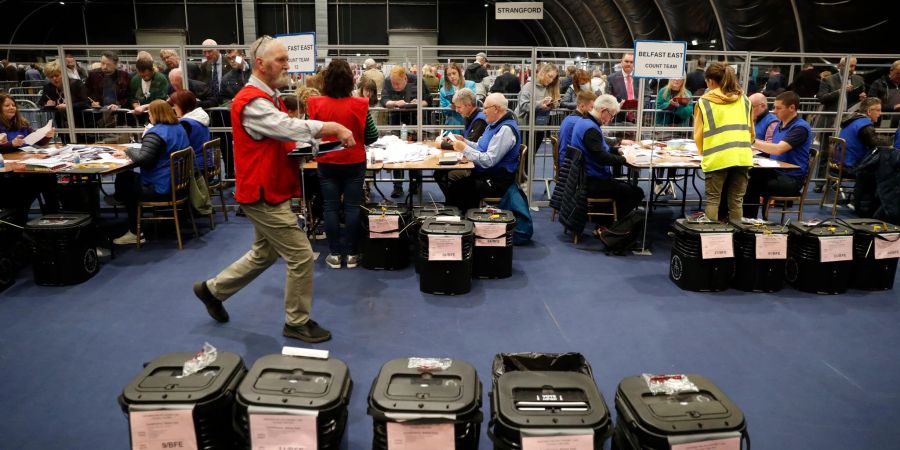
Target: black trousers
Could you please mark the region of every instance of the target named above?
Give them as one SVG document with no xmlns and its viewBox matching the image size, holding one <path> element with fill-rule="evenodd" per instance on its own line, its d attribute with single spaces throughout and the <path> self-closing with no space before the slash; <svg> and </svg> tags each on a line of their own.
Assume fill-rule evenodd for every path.
<svg viewBox="0 0 900 450">
<path fill-rule="evenodd" d="M 489 197 L 503 197 L 508 189 L 514 182 L 515 177 L 513 173 L 503 171 L 493 174 L 473 173 L 469 176 L 453 181 L 449 181 L 446 193 L 446 204 L 458 207 L 463 215 L 469 209 L 478 207 L 482 198 Z"/>
<path fill-rule="evenodd" d="M 606 180 L 590 177 L 587 180 L 587 195 L 591 198 L 612 198 L 615 202 L 619 219 L 633 210 L 640 204 L 644 196 L 644 192 L 640 187 L 627 183 L 612 179 Z"/>
<path fill-rule="evenodd" d="M 781 174 L 772 169 L 756 169 L 750 171 L 750 177 L 743 203 L 743 217 L 748 218 L 757 218 L 759 211 L 759 206 L 766 203 L 771 196 L 794 196 L 799 195 L 802 189 L 805 177 L 794 177 Z"/>
<path fill-rule="evenodd" d="M 131 171 L 126 171 L 116 175 L 115 182 L 115 192 L 114 197 L 125 204 L 125 208 L 128 216 L 128 223 L 129 231 L 136 234 L 137 219 L 137 206 L 140 201 L 165 201 L 171 199 L 171 194 L 160 194 L 156 193 L 152 185 L 146 185 L 142 183 L 138 173 Z"/>
</svg>

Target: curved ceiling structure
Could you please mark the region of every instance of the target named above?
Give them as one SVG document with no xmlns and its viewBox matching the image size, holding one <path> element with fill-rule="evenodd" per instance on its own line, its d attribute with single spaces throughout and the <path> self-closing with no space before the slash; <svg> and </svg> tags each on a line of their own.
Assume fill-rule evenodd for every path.
<svg viewBox="0 0 900 450">
<path fill-rule="evenodd" d="M 647 39 L 697 41 L 691 48 L 743 51 L 762 51 L 836 53 L 898 53 L 896 41 L 884 37 L 894 35 L 893 29 L 900 24 L 900 2 L 874 2 L 866 0 L 564 0 L 544 1 L 546 18 L 536 25 L 544 30 L 533 34 L 544 37 L 535 45 L 619 48 L 632 48 L 634 39 Z"/>
</svg>

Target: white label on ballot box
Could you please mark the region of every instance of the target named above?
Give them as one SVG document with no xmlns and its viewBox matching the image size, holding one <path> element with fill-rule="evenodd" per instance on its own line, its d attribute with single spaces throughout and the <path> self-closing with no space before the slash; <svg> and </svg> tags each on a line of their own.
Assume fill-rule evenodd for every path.
<svg viewBox="0 0 900 450">
<path fill-rule="evenodd" d="M 881 259 L 900 258 L 900 234 L 889 234 L 881 235 L 888 240 L 876 238 L 875 237 L 874 242 L 875 251 L 874 255 L 875 259 Z"/>
<path fill-rule="evenodd" d="M 428 235 L 429 246 L 428 261 L 462 261 L 462 235 L 450 235 L 444 236 Z"/>
<path fill-rule="evenodd" d="M 671 450 L 741 450 L 741 437 L 734 437 L 732 438 L 720 439 L 688 443 L 671 445 Z"/>
<path fill-rule="evenodd" d="M 757 234 L 755 242 L 755 251 L 756 259 L 787 259 L 787 235 L 783 234 L 775 234 L 771 235 Z"/>
<path fill-rule="evenodd" d="M 505 247 L 506 243 L 506 223 L 474 222 L 476 239 L 475 242 L 475 247 Z"/>
<path fill-rule="evenodd" d="M 419 450 L 423 449 L 434 450 L 454 450 L 455 446 L 454 423 L 432 424 L 409 424 L 397 422 L 387 422 L 388 450 Z"/>
<path fill-rule="evenodd" d="M 369 238 L 399 238 L 399 216 L 392 215 L 378 216 L 369 215 Z"/>
<path fill-rule="evenodd" d="M 702 259 L 706 259 L 729 258 L 733 257 L 733 238 L 731 233 L 700 233 L 701 243 Z"/>
<path fill-rule="evenodd" d="M 250 427 L 252 446 L 252 450 L 277 450 L 281 449 L 314 450 L 318 449 L 317 440 L 316 416 L 306 416 L 282 414 L 250 414 Z"/>
<path fill-rule="evenodd" d="M 129 413 L 132 446 L 132 450 L 151 450 L 164 449 L 197 450 L 196 434 L 192 414 L 192 410 L 188 409 L 175 410 L 133 411 Z"/>
<path fill-rule="evenodd" d="M 522 436 L 522 450 L 594 450 L 594 435 L 564 435 L 562 436 Z"/>
<path fill-rule="evenodd" d="M 827 263 L 827 262 L 848 261 L 853 259 L 853 236 L 835 236 L 833 237 L 819 237 L 820 245 L 820 262 Z"/>
</svg>

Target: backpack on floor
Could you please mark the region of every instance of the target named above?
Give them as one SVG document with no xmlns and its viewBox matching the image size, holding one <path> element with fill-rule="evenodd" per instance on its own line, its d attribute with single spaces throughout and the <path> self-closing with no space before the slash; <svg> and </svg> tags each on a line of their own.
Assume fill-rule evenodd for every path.
<svg viewBox="0 0 900 450">
<path fill-rule="evenodd" d="M 604 244 L 608 252 L 624 252 L 634 247 L 643 228 L 644 224 L 644 213 L 638 210 L 633 210 L 607 228 L 600 227 L 599 238 Z"/>
</svg>

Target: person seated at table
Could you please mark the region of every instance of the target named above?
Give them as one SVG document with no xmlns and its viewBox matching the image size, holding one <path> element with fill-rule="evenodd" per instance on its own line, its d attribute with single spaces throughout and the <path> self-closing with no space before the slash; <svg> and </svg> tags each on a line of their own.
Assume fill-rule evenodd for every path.
<svg viewBox="0 0 900 450">
<path fill-rule="evenodd" d="M 751 110 L 754 123 L 754 130 L 756 138 L 767 142 L 771 142 L 775 127 L 777 126 L 778 119 L 773 113 L 769 111 L 766 97 L 761 93 L 753 93 L 749 98 L 751 105 Z"/>
<path fill-rule="evenodd" d="M 217 103 L 215 97 L 213 97 L 209 88 L 205 83 L 193 79 L 189 79 L 185 86 L 182 69 L 177 68 L 170 71 L 168 76 L 170 85 L 170 94 L 175 91 L 185 89 L 190 91 L 195 94 L 199 105 L 205 109 L 216 107 Z"/>
<path fill-rule="evenodd" d="M 487 119 L 484 113 L 478 108 L 475 91 L 467 88 L 458 90 L 454 95 L 452 102 L 453 107 L 456 111 L 465 121 L 462 137 L 472 142 L 477 142 L 488 126 Z M 446 198 L 450 184 L 460 179 L 470 175 L 470 170 L 464 169 L 457 169 L 453 170 L 434 170 L 434 177 L 436 182 Z M 443 137 L 438 146 L 443 150 L 454 150 L 454 140 Z"/>
<path fill-rule="evenodd" d="M 451 109 L 455 93 L 462 89 L 468 89 L 475 93 L 476 87 L 474 81 L 463 79 L 461 68 L 455 63 L 450 63 L 445 71 L 445 75 L 443 79 L 439 93 L 440 101 L 440 107 L 449 110 L 444 112 L 444 125 L 457 126 L 462 125 L 464 121 L 463 117 L 457 112 Z M 461 134 L 460 130 L 456 129 L 450 131 L 456 134 Z"/>
<path fill-rule="evenodd" d="M 521 134 L 514 115 L 508 108 L 508 101 L 502 93 L 492 93 L 485 98 L 483 112 L 488 124 L 486 129 L 476 142 L 461 139 L 454 141 L 454 150 L 462 153 L 465 158 L 474 164 L 474 168 L 469 175 L 449 183 L 446 193 L 446 203 L 457 207 L 462 211 L 477 207 L 481 199 L 487 197 L 503 197 L 510 186 L 514 184 L 519 161 Z"/>
<path fill-rule="evenodd" d="M 572 83 L 570 84 L 561 98 L 560 104 L 560 108 L 575 110 L 577 107 L 577 95 L 581 92 L 594 92 L 591 85 L 591 77 L 589 73 L 583 69 L 577 69 L 572 77 Z"/>
<path fill-rule="evenodd" d="M 103 51 L 100 57 L 100 69 L 91 71 L 86 82 L 87 95 L 91 102 L 91 107 L 96 108 L 106 107 L 113 111 L 128 104 L 129 87 L 131 79 L 126 71 L 118 69 L 119 56 L 111 51 Z"/>
<path fill-rule="evenodd" d="M 693 112 L 693 105 L 691 101 L 692 93 L 685 88 L 685 80 L 681 78 L 669 80 L 667 85 L 659 90 L 656 101 L 656 108 L 663 111 L 657 113 L 656 120 L 657 125 L 689 126 L 691 117 Z"/>
<path fill-rule="evenodd" d="M 0 93 L 0 134 L 5 135 L 0 142 L 0 153 L 9 153 L 17 151 L 25 145 L 25 137 L 32 133 L 34 129 L 30 123 L 20 113 L 14 98 L 5 93 Z M 42 146 L 48 144 L 55 135 L 55 128 L 51 128 L 46 136 L 33 145 Z"/>
<path fill-rule="evenodd" d="M 188 136 L 190 144 L 195 153 L 194 168 L 195 172 L 200 171 L 203 167 L 204 160 L 203 155 L 203 145 L 210 140 L 210 135 L 209 126 L 210 120 L 209 116 L 198 104 L 196 98 L 192 92 L 184 90 L 178 90 L 170 96 L 168 101 L 172 106 L 180 124 L 183 126 Z M 206 154 L 206 165 L 211 168 L 214 164 L 214 159 L 212 154 Z"/>
<path fill-rule="evenodd" d="M 27 214 L 38 195 L 43 195 L 44 199 L 42 211 L 44 214 L 58 212 L 59 202 L 56 190 L 56 174 L 40 174 L 14 175 L 6 174 L 0 176 L 0 209 L 9 209 L 13 211 L 14 219 L 17 224 L 24 224 L 27 218 Z M 13 98 L 5 93 L 0 93 L 0 153 L 6 154 L 19 151 L 25 144 L 24 138 L 34 131 L 29 122 L 21 115 Z M 55 134 L 55 128 L 51 128 L 46 136 L 34 145 L 47 145 Z"/>
<path fill-rule="evenodd" d="M 136 61 L 136 66 L 137 74 L 131 79 L 129 91 L 129 96 L 133 114 L 138 115 L 145 113 L 150 102 L 159 99 L 164 99 L 168 96 L 169 90 L 169 83 L 164 74 L 155 71 L 152 59 L 141 58 Z"/>
<path fill-rule="evenodd" d="M 758 138 L 753 141 L 753 147 L 770 155 L 771 159 L 800 166 L 796 169 L 754 169 L 743 200 L 743 217 L 757 218 L 760 203 L 765 204 L 770 196 L 796 196 L 800 194 L 808 171 L 810 148 L 813 141 L 813 135 L 810 124 L 798 115 L 799 97 L 794 91 L 785 91 L 777 96 L 774 103 L 774 112 L 780 121 L 774 131 L 772 142 L 766 142 Z"/>
<path fill-rule="evenodd" d="M 858 110 L 842 121 L 839 137 L 846 141 L 846 146 L 843 163 L 844 167 L 844 178 L 854 178 L 857 163 L 863 159 L 865 155 L 879 146 L 885 145 L 879 138 L 875 131 L 876 125 L 882 113 L 882 107 L 881 100 L 876 97 L 868 97 L 861 102 Z"/>
<path fill-rule="evenodd" d="M 58 61 L 54 60 L 46 64 L 44 68 L 44 72 L 47 77 L 48 81 L 44 86 L 41 97 L 39 101 L 39 106 L 46 110 L 51 110 L 55 112 L 55 124 L 66 124 L 66 110 L 67 104 L 63 87 L 62 68 Z M 76 126 L 81 126 L 81 111 L 90 107 L 90 101 L 86 96 L 83 82 L 78 79 L 69 78 L 69 85 L 70 94 L 73 99 L 72 105 Z"/>
<path fill-rule="evenodd" d="M 405 111 L 388 113 L 389 124 L 394 126 L 404 124 L 408 126 L 417 124 L 416 116 L 417 112 L 415 106 L 419 104 L 424 107 L 429 106 L 431 97 L 427 87 L 423 85 L 423 92 L 418 93 L 415 76 L 407 73 L 404 67 L 397 65 L 390 70 L 389 82 L 384 83 L 380 101 L 381 106 L 390 109 L 401 109 Z M 400 198 L 403 194 L 402 181 L 395 181 L 393 189 L 390 195 L 393 198 Z M 404 170 L 395 170 L 393 174 L 395 178 L 404 179 Z M 415 194 L 414 187 L 411 187 L 411 194 Z"/>
<path fill-rule="evenodd" d="M 575 125 L 579 120 L 588 116 L 597 97 L 593 92 L 581 90 L 576 97 L 576 109 L 568 116 L 564 118 L 560 126 L 558 140 L 558 167 L 561 167 L 565 158 L 565 154 L 567 147 L 571 141 L 572 132 Z"/>
<path fill-rule="evenodd" d="M 171 199 L 170 155 L 191 145 L 187 133 L 182 125 L 180 125 L 174 109 L 164 100 L 155 100 L 149 104 L 148 110 L 151 127 L 145 132 L 139 149 L 128 148 L 123 151 L 115 151 L 114 156 L 118 158 L 129 157 L 140 169 L 140 174 L 133 172 L 122 172 L 117 175 L 115 181 L 115 199 L 125 204 L 128 217 L 128 232 L 113 240 L 113 244 L 122 245 L 136 244 L 139 240 L 143 244 L 144 238 L 136 235 L 138 201 L 163 201 Z"/>
<path fill-rule="evenodd" d="M 317 170 L 324 201 L 324 219 L 330 252 L 325 261 L 330 268 L 340 269 L 345 256 L 347 268 L 355 268 L 359 263 L 359 238 L 361 206 L 366 167 L 365 146 L 377 141 L 377 130 L 371 135 L 366 131 L 367 123 L 375 124 L 368 119 L 368 101 L 360 97 L 352 97 L 353 83 L 353 73 L 345 59 L 333 59 L 323 73 L 323 95 L 309 98 L 307 102 L 309 119 L 327 122 L 336 122 L 350 129 L 357 144 L 346 149 L 317 156 Z M 344 228 L 341 227 L 340 210 L 343 210 Z"/>
<path fill-rule="evenodd" d="M 622 217 L 637 207 L 644 196 L 644 192 L 640 187 L 614 179 L 611 166 L 621 166 L 627 161 L 624 156 L 619 155 L 616 147 L 611 147 L 605 138 L 601 126 L 606 125 L 615 118 L 619 111 L 619 103 L 613 95 L 605 94 L 597 97 L 587 116 L 577 121 L 573 128 L 569 146 L 581 150 L 583 156 L 587 180 L 587 198 L 612 198 L 615 202 L 618 216 Z"/>
</svg>

